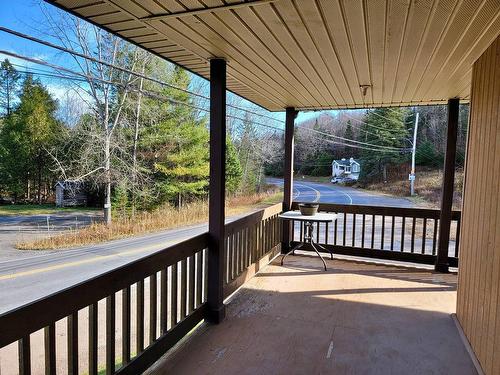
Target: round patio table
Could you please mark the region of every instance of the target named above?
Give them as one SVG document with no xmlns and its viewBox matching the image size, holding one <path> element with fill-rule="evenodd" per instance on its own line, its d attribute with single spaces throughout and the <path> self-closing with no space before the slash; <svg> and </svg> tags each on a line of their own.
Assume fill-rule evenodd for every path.
<svg viewBox="0 0 500 375">
<path fill-rule="evenodd" d="M 319 252 L 318 247 L 330 253 L 331 259 L 333 259 L 333 252 L 327 249 L 323 246 L 315 242 L 313 238 L 314 229 L 314 225 L 318 225 L 321 223 L 333 223 L 337 218 L 337 214 L 325 213 L 320 213 L 310 216 L 303 215 L 298 211 L 286 211 L 278 216 L 283 220 L 292 220 L 302 222 L 304 223 L 304 232 L 303 241 L 298 244 L 282 257 L 281 264 L 282 266 L 286 257 L 291 254 L 295 254 L 295 252 L 306 244 L 310 245 L 322 261 L 324 266 L 324 270 L 327 271 L 327 266 L 326 262 Z"/>
</svg>

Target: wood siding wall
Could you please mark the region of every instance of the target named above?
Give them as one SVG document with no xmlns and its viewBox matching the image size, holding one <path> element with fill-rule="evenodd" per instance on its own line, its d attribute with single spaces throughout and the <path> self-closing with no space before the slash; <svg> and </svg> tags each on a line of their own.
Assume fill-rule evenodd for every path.
<svg viewBox="0 0 500 375">
<path fill-rule="evenodd" d="M 457 303 L 457 315 L 461 325 L 483 369 L 486 374 L 500 374 L 500 35 L 475 63 L 473 68 L 471 109 L 465 181 L 461 231 L 459 281 Z"/>
</svg>

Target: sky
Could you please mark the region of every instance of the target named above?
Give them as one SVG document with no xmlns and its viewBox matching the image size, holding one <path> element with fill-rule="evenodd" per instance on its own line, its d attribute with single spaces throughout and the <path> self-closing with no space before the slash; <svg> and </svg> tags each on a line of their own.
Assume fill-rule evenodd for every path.
<svg viewBox="0 0 500 375">
<path fill-rule="evenodd" d="M 40 0 L 0 0 L 0 25 L 10 29 L 58 44 L 58 41 L 49 37 L 45 33 L 44 21 L 45 17 L 41 9 Z M 3 50 L 21 55 L 43 60 L 71 69 L 75 69 L 74 64 L 68 54 L 61 53 L 50 48 L 0 31 L 0 51 Z M 55 97 L 59 100 L 63 100 L 68 97 L 77 97 L 76 93 L 63 81 L 55 79 L 44 78 L 40 78 L 43 83 L 51 93 Z M 16 69 L 21 70 L 27 69 L 31 70 L 35 69 L 50 70 L 49 68 L 15 58 L 0 54 L 0 61 L 7 57 L 11 63 L 15 64 Z M 296 121 L 299 122 L 309 119 L 319 114 L 316 112 L 300 112 Z M 59 10 L 43 2 L 43 7 L 51 14 L 58 15 Z M 245 107 L 255 108 L 253 104 L 245 100 L 240 104 Z M 277 113 L 272 115 L 281 120 L 285 118 L 284 113 Z"/>
</svg>

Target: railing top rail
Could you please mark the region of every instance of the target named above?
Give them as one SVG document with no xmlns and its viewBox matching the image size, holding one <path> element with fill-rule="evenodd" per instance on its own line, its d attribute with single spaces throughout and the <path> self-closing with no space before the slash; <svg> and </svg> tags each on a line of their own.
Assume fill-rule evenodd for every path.
<svg viewBox="0 0 500 375">
<path fill-rule="evenodd" d="M 163 269 L 204 249 L 208 246 L 208 234 L 204 233 L 164 249 L 115 269 L 30 303 L 8 312 L 0 315 L 0 348 L 7 345 L 25 335 L 38 330 L 83 308 L 88 306 L 149 276 Z"/>
<path fill-rule="evenodd" d="M 433 219 L 439 219 L 441 210 L 437 209 L 416 208 L 398 207 L 372 206 L 370 205 L 348 205 L 342 204 L 320 203 L 319 211 L 323 211 L 340 212 L 356 214 L 382 215 L 391 216 L 398 216 L 422 218 Z M 461 211 L 452 211 L 452 220 L 459 220 L 461 215 Z M 298 209 L 298 204 L 303 202 L 293 202 L 292 209 Z"/>
<path fill-rule="evenodd" d="M 225 225 L 226 235 L 233 233 L 233 232 L 250 225 L 258 223 L 268 218 L 281 212 L 282 210 L 282 203 L 279 203 L 272 206 L 263 209 L 241 218 L 229 223 Z"/>
</svg>

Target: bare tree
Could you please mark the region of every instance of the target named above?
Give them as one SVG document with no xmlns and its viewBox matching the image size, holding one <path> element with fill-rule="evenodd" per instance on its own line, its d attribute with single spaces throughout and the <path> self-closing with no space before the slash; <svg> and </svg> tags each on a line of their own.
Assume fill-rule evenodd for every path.
<svg viewBox="0 0 500 375">
<path fill-rule="evenodd" d="M 76 67 L 86 78 L 85 84 L 74 83 L 76 91 L 88 105 L 97 121 L 99 127 L 92 129 L 94 133 L 83 135 L 81 140 L 88 147 L 81 147 L 86 152 L 97 152 L 97 157 L 92 157 L 88 160 L 83 160 L 80 156 L 77 162 L 78 168 L 70 169 L 74 172 L 78 171 L 78 175 L 67 176 L 71 179 L 79 180 L 92 178 L 102 183 L 104 187 L 104 219 L 107 224 L 111 224 L 111 189 L 113 181 L 112 160 L 113 155 L 119 158 L 121 145 L 113 140 L 115 134 L 123 119 L 124 110 L 131 87 L 138 79 L 131 74 L 114 68 L 110 65 L 100 64 L 71 54 Z M 112 64 L 134 70 L 139 60 L 138 48 L 133 49 L 127 43 L 116 37 L 76 18 L 60 14 L 56 20 L 50 12 L 44 11 L 49 25 L 51 36 L 59 40 L 64 47 Z M 63 175 L 67 174 L 63 165 L 59 163 Z M 138 116 L 140 110 L 139 103 Z"/>
</svg>

